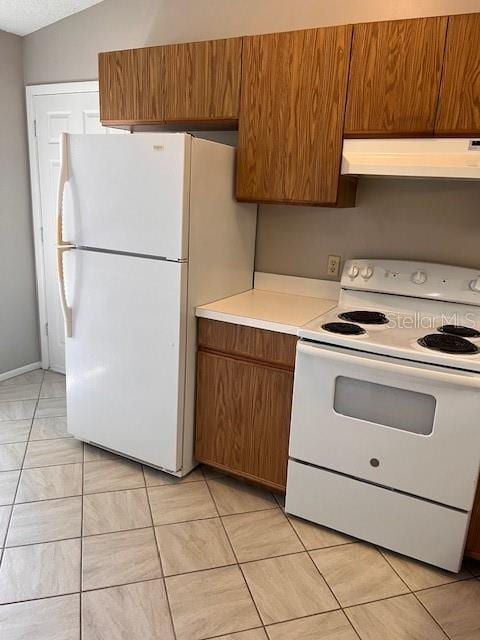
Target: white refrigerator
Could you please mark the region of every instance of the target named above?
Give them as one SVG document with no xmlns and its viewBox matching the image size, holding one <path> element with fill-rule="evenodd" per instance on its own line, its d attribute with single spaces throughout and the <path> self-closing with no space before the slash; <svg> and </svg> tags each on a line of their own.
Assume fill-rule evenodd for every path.
<svg viewBox="0 0 480 640">
<path fill-rule="evenodd" d="M 75 437 L 182 477 L 193 468 L 196 340 L 195 306 L 252 288 L 257 206 L 235 202 L 233 194 L 235 150 L 231 147 L 179 133 L 152 133 L 116 136 L 63 134 L 57 220 L 59 286 L 65 324 L 68 431 Z"/>
</svg>

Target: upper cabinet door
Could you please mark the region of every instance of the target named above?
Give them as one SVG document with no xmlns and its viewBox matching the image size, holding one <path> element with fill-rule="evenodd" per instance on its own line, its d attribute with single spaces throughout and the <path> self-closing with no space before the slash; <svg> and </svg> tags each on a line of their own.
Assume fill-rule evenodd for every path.
<svg viewBox="0 0 480 640">
<path fill-rule="evenodd" d="M 352 30 L 350 26 L 334 27 L 248 37 L 244 39 L 237 167 L 237 199 L 249 201 L 336 205 L 339 197 L 339 178 L 345 105 Z"/>
<path fill-rule="evenodd" d="M 215 127 L 218 122 L 227 127 L 236 127 L 238 118 L 241 64 L 242 38 L 181 44 L 104 53 L 99 54 L 100 101 L 101 121 L 105 124 L 161 124 L 181 122 Z"/>
<path fill-rule="evenodd" d="M 171 45 L 164 47 L 165 65 L 165 118 L 166 122 L 181 121 L 234 121 L 238 120 L 241 69 L 242 37 L 212 41 Z"/>
<path fill-rule="evenodd" d="M 442 81 L 435 131 L 436 135 L 479 135 L 480 131 L 480 13 L 475 14 L 450 16 L 449 22 Z"/>
<path fill-rule="evenodd" d="M 440 83 L 448 17 L 357 24 L 354 28 L 345 130 L 346 136 L 359 137 L 382 137 L 428 135 L 433 134 Z"/>
<path fill-rule="evenodd" d="M 162 122 L 164 118 L 164 85 L 163 81 L 164 59 L 163 47 L 150 47 L 146 48 L 99 53 L 100 120 L 104 124 L 109 124 Z"/>
</svg>

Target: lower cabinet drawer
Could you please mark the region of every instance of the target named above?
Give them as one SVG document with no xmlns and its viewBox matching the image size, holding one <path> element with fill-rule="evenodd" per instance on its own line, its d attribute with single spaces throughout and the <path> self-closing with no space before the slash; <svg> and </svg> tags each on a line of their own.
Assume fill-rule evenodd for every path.
<svg viewBox="0 0 480 640">
<path fill-rule="evenodd" d="M 290 460 L 288 467 L 286 510 L 289 513 L 443 568 L 452 571 L 459 571 L 462 562 L 464 545 L 469 519 L 468 514 L 347 477 L 339 474 Z"/>
<path fill-rule="evenodd" d="M 232 355 L 247 359 L 264 362 L 278 367 L 294 369 L 296 350 L 297 336 L 214 320 L 199 317 L 198 324 L 198 343 L 200 348 L 208 349 L 220 352 L 226 355 Z"/>
</svg>

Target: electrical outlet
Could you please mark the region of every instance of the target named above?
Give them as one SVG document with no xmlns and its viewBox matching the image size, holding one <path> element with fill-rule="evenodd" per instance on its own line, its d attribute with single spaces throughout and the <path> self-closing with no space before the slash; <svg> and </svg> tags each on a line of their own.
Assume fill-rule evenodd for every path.
<svg viewBox="0 0 480 640">
<path fill-rule="evenodd" d="M 341 256 L 335 255 L 329 255 L 328 258 L 327 268 L 327 272 L 330 277 L 338 277 L 339 275 L 341 259 Z"/>
</svg>

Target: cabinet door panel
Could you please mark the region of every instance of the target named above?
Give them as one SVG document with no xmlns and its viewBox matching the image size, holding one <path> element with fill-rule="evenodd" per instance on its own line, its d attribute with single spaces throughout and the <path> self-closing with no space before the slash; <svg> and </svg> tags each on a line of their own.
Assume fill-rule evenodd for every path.
<svg viewBox="0 0 480 640">
<path fill-rule="evenodd" d="M 480 13 L 466 15 L 450 16 L 449 22 L 442 81 L 435 131 L 436 135 L 480 135 Z"/>
<path fill-rule="evenodd" d="M 146 48 L 99 53 L 100 118 L 102 123 L 129 122 L 161 122 L 164 118 L 164 95 L 162 78 L 164 74 L 164 55 L 162 47 L 150 47 Z"/>
<path fill-rule="evenodd" d="M 476 497 L 474 502 L 466 545 L 465 553 L 479 561 L 480 561 L 480 478 L 477 488 Z"/>
<path fill-rule="evenodd" d="M 344 116 L 351 36 L 351 26 L 334 27 L 256 36 L 244 38 L 242 69 L 242 84 L 239 131 L 237 180 L 237 197 L 242 200 L 310 204 L 333 204 L 337 203 Z"/>
<path fill-rule="evenodd" d="M 220 123 L 227 127 L 235 126 L 238 118 L 242 41 L 241 37 L 225 40 L 171 45 L 111 52 L 99 54 L 99 69 L 101 116 L 102 122 L 134 124 L 203 123 Z"/>
<path fill-rule="evenodd" d="M 278 489 L 285 488 L 293 381 L 293 372 L 200 351 L 198 352 L 197 387 L 196 456 L 202 462 L 220 466 Z"/>
<path fill-rule="evenodd" d="M 354 26 L 345 129 L 345 135 L 364 137 L 385 136 L 429 135 L 433 133 L 436 107 L 438 98 L 447 24 L 446 17 L 358 24 Z"/>
<path fill-rule="evenodd" d="M 238 119 L 242 41 L 241 37 L 207 42 L 177 44 L 164 47 L 166 68 L 165 85 L 165 121 L 222 120 L 234 120 Z"/>
</svg>

